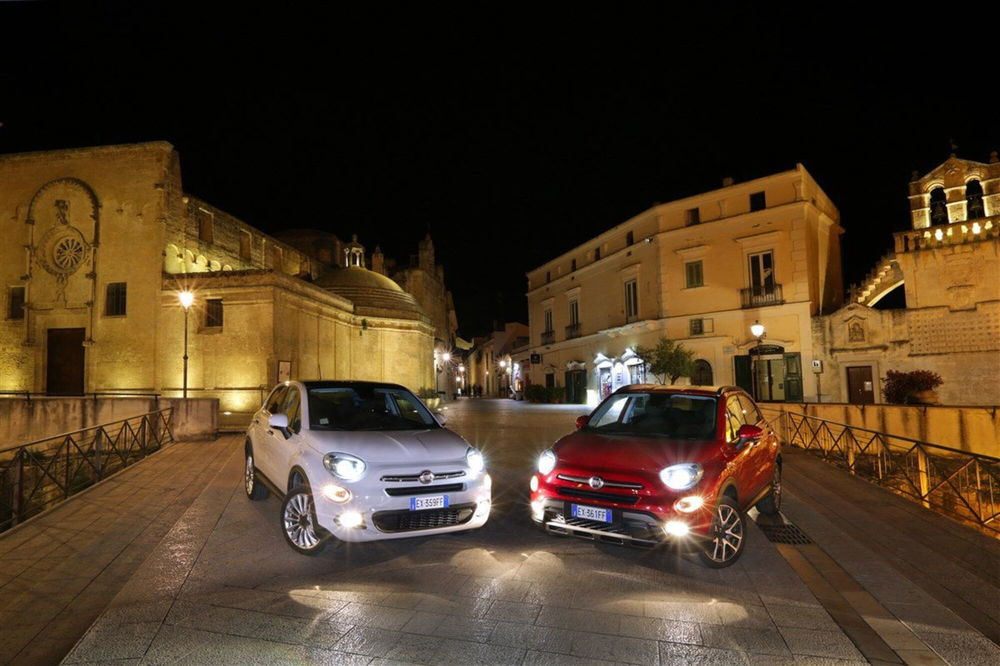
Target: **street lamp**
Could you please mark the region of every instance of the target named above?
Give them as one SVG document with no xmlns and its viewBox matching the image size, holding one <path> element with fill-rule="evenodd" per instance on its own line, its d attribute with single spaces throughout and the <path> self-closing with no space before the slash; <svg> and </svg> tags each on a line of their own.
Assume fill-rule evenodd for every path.
<svg viewBox="0 0 1000 666">
<path fill-rule="evenodd" d="M 190 308 L 194 301 L 194 293 L 188 290 L 178 293 L 178 299 L 184 310 L 184 343 L 183 366 L 183 388 L 182 397 L 187 399 L 188 375 L 188 317 Z"/>
<path fill-rule="evenodd" d="M 759 320 L 750 326 L 751 334 L 756 337 L 757 341 L 756 348 L 756 352 L 753 365 L 754 381 L 754 395 L 755 399 L 760 400 L 760 387 L 759 374 L 760 352 L 761 343 L 766 331 L 765 326 L 760 324 Z"/>
</svg>

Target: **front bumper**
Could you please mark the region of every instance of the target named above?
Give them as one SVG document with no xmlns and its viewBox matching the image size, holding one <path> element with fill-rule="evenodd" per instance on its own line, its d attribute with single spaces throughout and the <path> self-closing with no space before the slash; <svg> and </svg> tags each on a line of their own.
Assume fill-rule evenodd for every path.
<svg viewBox="0 0 1000 666">
<path fill-rule="evenodd" d="M 451 489 L 455 484 L 443 483 L 440 494 L 448 497 L 448 507 L 411 511 L 411 497 L 424 497 L 435 494 L 435 484 L 420 489 L 420 495 L 387 494 L 397 489 L 392 485 L 382 483 L 365 491 L 359 487 L 351 487 L 352 498 L 346 503 L 333 503 L 318 492 L 314 497 L 318 524 L 338 539 L 349 542 L 361 542 L 432 535 L 478 528 L 487 523 L 491 508 L 491 480 L 488 474 L 482 473 L 475 478 L 466 478 L 460 491 Z M 360 514 L 360 525 L 348 527 L 341 524 L 342 517 L 351 513 Z"/>
</svg>

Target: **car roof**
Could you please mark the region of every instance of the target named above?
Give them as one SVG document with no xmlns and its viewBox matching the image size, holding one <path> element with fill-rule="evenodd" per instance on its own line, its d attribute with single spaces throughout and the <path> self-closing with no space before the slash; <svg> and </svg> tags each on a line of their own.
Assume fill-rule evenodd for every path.
<svg viewBox="0 0 1000 666">
<path fill-rule="evenodd" d="M 354 380 L 299 380 L 307 389 L 322 388 L 387 388 L 409 390 L 401 385 L 392 383 Z"/>
<path fill-rule="evenodd" d="M 616 393 L 648 392 L 652 393 L 675 394 L 707 395 L 718 396 L 732 392 L 745 392 L 740 387 L 728 385 L 709 386 L 691 385 L 671 385 L 649 384 L 635 384 L 625 386 L 617 390 Z"/>
</svg>

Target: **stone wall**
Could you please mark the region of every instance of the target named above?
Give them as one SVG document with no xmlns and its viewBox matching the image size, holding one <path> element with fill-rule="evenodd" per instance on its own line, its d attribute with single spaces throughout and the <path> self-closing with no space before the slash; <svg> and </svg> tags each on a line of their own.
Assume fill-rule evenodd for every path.
<svg viewBox="0 0 1000 666">
<path fill-rule="evenodd" d="M 173 408 L 172 429 L 175 440 L 197 440 L 214 438 L 218 429 L 218 399 L 168 399 L 138 398 L 34 397 L 29 400 L 22 398 L 0 398 L 0 449 L 140 415 L 168 407 Z"/>
<path fill-rule="evenodd" d="M 763 405 L 768 418 L 774 417 L 774 410 L 792 412 L 917 440 L 969 452 L 1000 458 L 1000 407 L 917 406 L 880 404 L 876 405 L 831 404 L 769 404 Z"/>
</svg>

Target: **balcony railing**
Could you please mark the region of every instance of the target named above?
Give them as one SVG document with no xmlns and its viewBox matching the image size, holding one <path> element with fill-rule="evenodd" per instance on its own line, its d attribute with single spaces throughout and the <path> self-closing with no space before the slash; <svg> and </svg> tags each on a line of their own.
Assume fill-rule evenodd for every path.
<svg viewBox="0 0 1000 666">
<path fill-rule="evenodd" d="M 541 344 L 545 345 L 554 344 L 554 331 L 550 330 L 542 332 L 541 337 Z"/>
<path fill-rule="evenodd" d="M 1000 216 L 973 219 L 966 222 L 937 225 L 927 228 L 894 233 L 895 247 L 895 254 L 899 254 L 927 249 L 933 249 L 983 240 L 994 239 L 1000 237 Z"/>
<path fill-rule="evenodd" d="M 779 305 L 784 303 L 781 286 L 779 283 L 768 287 L 756 287 L 744 288 L 740 290 L 741 304 L 741 308 L 751 308 L 775 305 Z"/>
<path fill-rule="evenodd" d="M 580 337 L 580 323 L 578 322 L 566 326 L 566 338 L 567 340 Z"/>
<path fill-rule="evenodd" d="M 171 424 L 172 408 L 168 408 L 0 450 L 0 532 L 20 523 L 151 454 L 172 441 Z"/>
<path fill-rule="evenodd" d="M 1000 536 L 1000 459 L 788 411 L 762 408 L 784 444 L 800 447 L 862 478 L 957 520 L 980 527 Z"/>
</svg>

